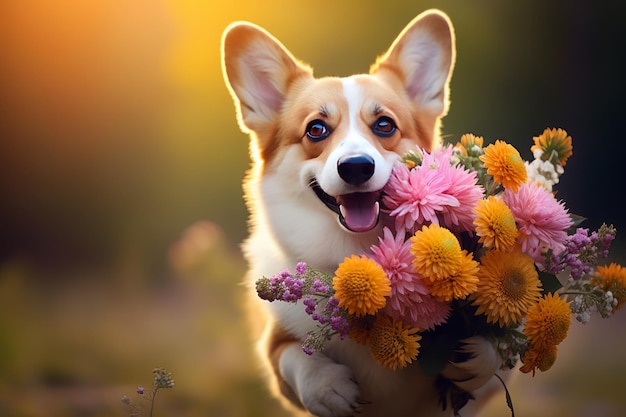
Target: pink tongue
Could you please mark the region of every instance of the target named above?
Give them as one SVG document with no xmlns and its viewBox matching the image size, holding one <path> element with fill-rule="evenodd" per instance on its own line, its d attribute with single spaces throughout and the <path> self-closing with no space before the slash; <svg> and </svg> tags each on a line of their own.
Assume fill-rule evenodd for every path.
<svg viewBox="0 0 626 417">
<path fill-rule="evenodd" d="M 379 206 L 378 201 L 380 194 L 379 192 L 372 192 L 368 193 L 355 193 L 338 196 L 337 201 L 340 205 L 341 212 L 347 228 L 355 232 L 363 232 L 368 231 L 375 227 L 378 221 L 379 211 Z"/>
</svg>

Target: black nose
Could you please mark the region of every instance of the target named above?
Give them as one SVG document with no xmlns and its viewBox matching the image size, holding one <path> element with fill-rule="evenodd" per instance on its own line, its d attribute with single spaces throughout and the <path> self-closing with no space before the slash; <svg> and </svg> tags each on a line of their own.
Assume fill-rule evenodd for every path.
<svg viewBox="0 0 626 417">
<path fill-rule="evenodd" d="M 349 184 L 357 186 L 362 184 L 373 176 L 375 169 L 375 165 L 374 160 L 371 156 L 363 154 L 359 154 L 357 155 L 350 155 L 340 159 L 337 164 L 338 172 L 342 179 Z"/>
</svg>

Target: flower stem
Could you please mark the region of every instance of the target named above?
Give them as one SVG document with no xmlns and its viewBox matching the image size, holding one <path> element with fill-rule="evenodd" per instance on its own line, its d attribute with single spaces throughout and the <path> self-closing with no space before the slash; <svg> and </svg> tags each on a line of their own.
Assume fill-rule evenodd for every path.
<svg viewBox="0 0 626 417">
<path fill-rule="evenodd" d="M 501 383 L 505 391 L 506 401 L 507 405 L 509 408 L 511 412 L 511 417 L 515 417 L 515 413 L 514 410 L 511 396 L 506 385 L 504 381 L 498 374 L 494 374 L 494 375 Z"/>
<path fill-rule="evenodd" d="M 493 178 L 490 178 L 490 180 L 487 180 L 486 183 L 485 187 L 486 193 L 485 191 L 485 196 L 489 196 L 493 194 L 497 188 L 498 184 Z"/>
<path fill-rule="evenodd" d="M 153 412 L 155 400 L 156 394 L 158 390 L 156 387 L 153 391 L 152 396 L 150 408 L 150 411 L 149 416 L 152 417 L 153 417 Z"/>
<path fill-rule="evenodd" d="M 574 291 L 569 290 L 561 292 L 560 291 L 560 295 L 589 295 L 594 293 L 591 291 Z"/>
</svg>

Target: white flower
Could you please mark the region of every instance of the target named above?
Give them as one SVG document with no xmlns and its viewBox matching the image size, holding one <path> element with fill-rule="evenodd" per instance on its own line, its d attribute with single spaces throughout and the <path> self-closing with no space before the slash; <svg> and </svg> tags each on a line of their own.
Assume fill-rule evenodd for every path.
<svg viewBox="0 0 626 417">
<path fill-rule="evenodd" d="M 615 306 L 617 305 L 618 301 L 613 295 L 612 291 L 608 291 L 604 293 L 604 302 L 598 302 L 598 310 L 601 315 L 605 318 L 610 316 L 613 312 Z"/>
<path fill-rule="evenodd" d="M 473 154 L 477 155 L 481 155 L 484 154 L 484 150 L 479 146 L 477 144 L 473 144 L 469 151 L 470 152 Z"/>
<path fill-rule="evenodd" d="M 584 304 L 583 297 L 582 295 L 577 295 L 574 299 L 570 305 L 571 311 L 575 312 L 579 311 L 584 308 Z"/>
<path fill-rule="evenodd" d="M 450 164 L 453 166 L 459 165 L 461 161 L 460 158 L 460 151 L 457 149 L 456 148 L 453 152 L 452 156 L 450 158 Z"/>
<path fill-rule="evenodd" d="M 552 191 L 552 187 L 559 182 L 559 177 L 564 171 L 563 167 L 558 164 L 554 164 L 548 160 L 544 161 L 541 158 L 542 154 L 542 150 L 535 150 L 533 153 L 535 158 L 531 163 L 525 162 L 528 178 L 540 184 L 548 191 Z"/>
<path fill-rule="evenodd" d="M 590 313 L 585 311 L 586 312 L 583 312 L 576 314 L 576 318 L 580 323 L 585 324 L 589 322 L 591 318 L 591 314 Z"/>
</svg>

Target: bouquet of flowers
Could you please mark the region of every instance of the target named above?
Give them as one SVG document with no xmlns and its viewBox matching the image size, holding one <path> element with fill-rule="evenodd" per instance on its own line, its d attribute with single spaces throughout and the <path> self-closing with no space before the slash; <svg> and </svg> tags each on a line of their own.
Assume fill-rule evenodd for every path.
<svg viewBox="0 0 626 417">
<path fill-rule="evenodd" d="M 585 324 L 596 311 L 606 318 L 626 302 L 626 268 L 614 263 L 607 266 L 598 265 L 601 258 L 605 258 L 616 233 L 615 227 L 605 224 L 595 231 L 579 227 L 584 219 L 569 212 L 552 190 L 572 153 L 572 140 L 563 129 L 546 129 L 532 144 L 533 161 L 524 161 L 515 147 L 500 140 L 483 148 L 483 138 L 466 133 L 455 146 L 447 145 L 428 153 L 416 149 L 408 153 L 394 166 L 391 177 L 383 190 L 382 205 L 387 216 L 382 234 L 369 253 L 354 254 L 343 261 L 332 276 L 311 268 L 304 262 L 297 263 L 294 273 L 283 271 L 272 277 L 263 277 L 256 282 L 257 294 L 267 301 L 299 302 L 318 325 L 303 343 L 304 353 L 315 354 L 332 337 L 349 338 L 368 345 L 375 361 L 395 371 L 418 359 L 424 373 L 435 375 L 441 371 L 464 338 L 480 335 L 492 341 L 502 359 L 503 368 L 512 368 L 521 360 L 520 370 L 525 373 L 548 370 L 556 360 L 557 347 L 566 337 L 572 316 Z"/>
</svg>

